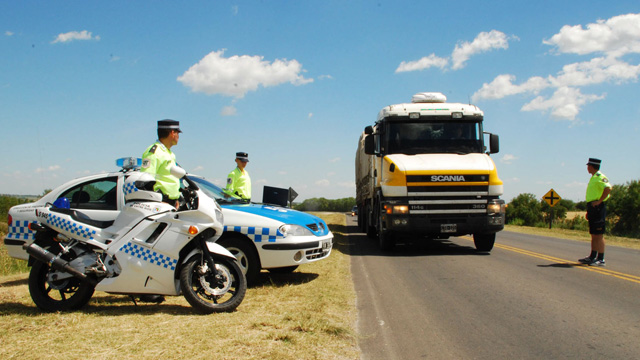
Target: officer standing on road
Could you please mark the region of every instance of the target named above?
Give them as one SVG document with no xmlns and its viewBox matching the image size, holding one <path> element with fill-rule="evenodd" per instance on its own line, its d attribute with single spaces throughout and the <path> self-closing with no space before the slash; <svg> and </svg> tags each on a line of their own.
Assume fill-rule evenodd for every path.
<svg viewBox="0 0 640 360">
<path fill-rule="evenodd" d="M 171 167 L 176 165 L 176 159 L 175 155 L 171 150 L 172 147 L 178 144 L 180 132 L 179 121 L 168 119 L 164 120 L 159 120 L 157 130 L 158 140 L 146 149 L 142 156 L 142 162 L 141 171 L 155 175 L 156 183 L 154 186 L 154 190 L 162 193 L 163 201 L 172 205 L 178 208 L 179 204 L 180 188 L 180 180 L 170 173 Z"/>
<path fill-rule="evenodd" d="M 604 254 L 605 248 L 605 242 L 604 240 L 606 209 L 605 203 L 609 198 L 612 186 L 607 177 L 600 171 L 601 159 L 589 158 L 587 165 L 587 170 L 592 176 L 588 184 L 586 193 L 587 211 L 587 218 L 589 225 L 589 231 L 591 235 L 591 254 L 585 258 L 579 259 L 580 263 L 596 266 L 605 266 Z"/>
<path fill-rule="evenodd" d="M 249 174 L 245 168 L 248 162 L 248 154 L 245 152 L 237 152 L 235 161 L 237 166 L 234 170 L 230 172 L 227 178 L 227 185 L 225 189 L 228 193 L 236 195 L 245 200 L 250 200 L 251 196 L 251 180 Z"/>
</svg>

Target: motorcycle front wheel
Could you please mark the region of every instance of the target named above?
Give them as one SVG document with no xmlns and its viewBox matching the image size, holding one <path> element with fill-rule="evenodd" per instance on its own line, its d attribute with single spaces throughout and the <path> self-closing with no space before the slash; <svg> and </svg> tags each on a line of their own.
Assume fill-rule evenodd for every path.
<svg viewBox="0 0 640 360">
<path fill-rule="evenodd" d="M 87 304 L 95 291 L 95 287 L 88 283 L 83 282 L 74 277 L 57 280 L 53 280 L 49 278 L 49 273 L 53 271 L 48 265 L 37 260 L 33 265 L 30 273 L 28 282 L 30 295 L 37 307 L 46 312 L 67 311 L 76 310 L 81 308 Z"/>
<path fill-rule="evenodd" d="M 199 312 L 203 314 L 210 314 L 216 312 L 230 312 L 236 309 L 243 300 L 247 286 L 245 277 L 236 261 L 225 257 L 212 255 L 217 268 L 213 269 L 209 268 L 203 260 L 201 255 L 194 256 L 187 261 L 182 268 L 180 274 L 180 284 L 182 292 L 186 300 Z"/>
</svg>

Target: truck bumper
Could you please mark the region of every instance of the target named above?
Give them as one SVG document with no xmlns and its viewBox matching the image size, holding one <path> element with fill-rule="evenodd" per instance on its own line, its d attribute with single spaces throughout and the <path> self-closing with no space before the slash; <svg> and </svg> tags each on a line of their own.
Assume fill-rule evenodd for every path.
<svg viewBox="0 0 640 360">
<path fill-rule="evenodd" d="M 452 217 L 442 217 L 426 215 L 392 215 L 388 214 L 383 217 L 383 228 L 387 231 L 398 233 L 404 233 L 419 234 L 436 237 L 455 236 L 478 233 L 495 233 L 504 229 L 505 215 L 501 214 L 478 216 Z"/>
</svg>

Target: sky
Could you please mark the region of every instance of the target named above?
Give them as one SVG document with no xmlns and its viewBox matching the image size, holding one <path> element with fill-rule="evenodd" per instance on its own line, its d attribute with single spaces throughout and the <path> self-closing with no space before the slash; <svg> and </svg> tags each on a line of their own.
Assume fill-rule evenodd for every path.
<svg viewBox="0 0 640 360">
<path fill-rule="evenodd" d="M 385 105 L 407 102 L 417 92 L 443 92 L 450 102 L 473 103 L 485 112 L 484 130 L 500 135 L 500 153 L 491 155 L 503 184 L 507 203 L 519 194 L 530 193 L 540 198 L 552 188 L 564 199 L 582 201 L 589 178 L 586 163 L 589 157 L 602 159 L 602 170 L 614 185 L 640 179 L 640 2 L 622 0 L 603 2 L 565 1 L 333 1 L 4 1 L 0 2 L 0 121 L 4 158 L 0 165 L 0 194 L 36 195 L 78 177 L 116 169 L 115 158 L 140 155 L 156 138 L 157 119 L 178 119 L 182 130 L 179 144 L 172 148 L 181 166 L 222 186 L 234 166 L 235 152 L 248 152 L 254 200 L 261 201 L 263 185 L 295 189 L 299 201 L 316 197 L 335 199 L 355 196 L 355 154 L 359 135 Z"/>
</svg>

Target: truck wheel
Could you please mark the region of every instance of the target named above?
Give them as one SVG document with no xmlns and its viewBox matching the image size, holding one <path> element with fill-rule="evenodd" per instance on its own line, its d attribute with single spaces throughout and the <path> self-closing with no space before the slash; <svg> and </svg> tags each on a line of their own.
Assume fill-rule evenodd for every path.
<svg viewBox="0 0 640 360">
<path fill-rule="evenodd" d="M 494 245 L 496 236 L 495 232 L 490 234 L 473 234 L 474 242 L 477 250 L 483 252 L 490 252 Z"/>
<path fill-rule="evenodd" d="M 368 238 L 375 239 L 376 237 L 376 230 L 375 226 L 372 226 L 369 221 L 370 217 L 370 215 L 369 217 L 370 211 L 367 206 L 366 210 L 367 212 L 363 215 L 364 223 L 364 227 Z"/>
<path fill-rule="evenodd" d="M 380 249 L 384 251 L 390 251 L 394 249 L 396 243 L 395 242 L 395 238 L 388 232 L 379 231 L 379 232 L 378 236 Z"/>
</svg>

